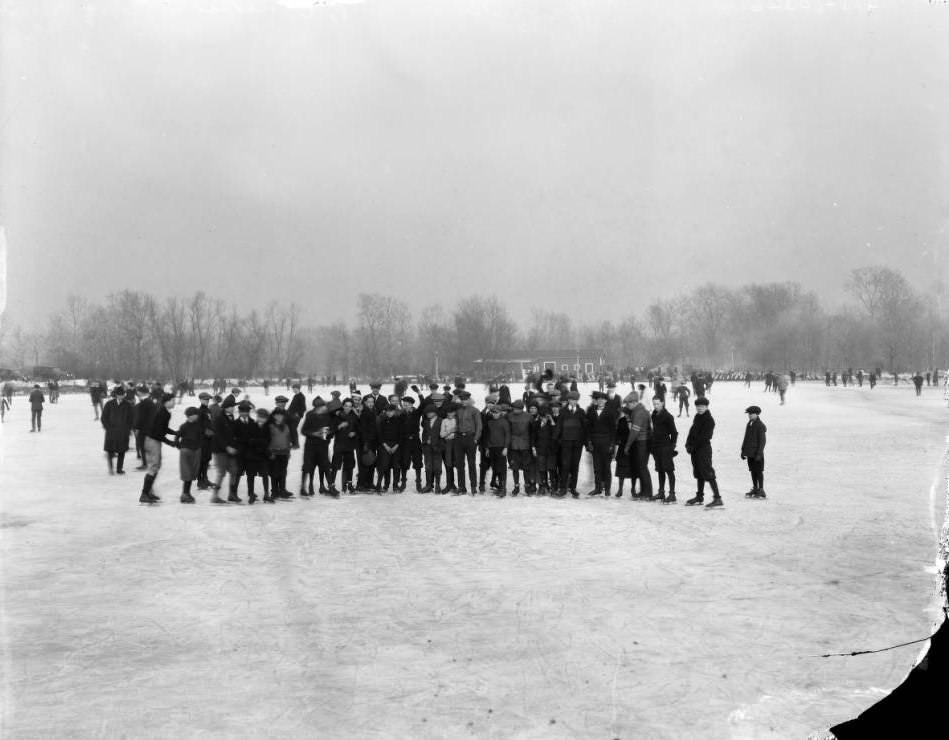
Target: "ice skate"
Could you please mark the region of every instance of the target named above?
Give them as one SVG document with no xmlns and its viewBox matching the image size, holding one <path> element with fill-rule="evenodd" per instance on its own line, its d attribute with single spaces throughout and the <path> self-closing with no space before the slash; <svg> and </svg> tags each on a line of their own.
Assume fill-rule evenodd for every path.
<svg viewBox="0 0 949 740">
<path fill-rule="evenodd" d="M 651 500 L 655 502 L 663 502 L 665 499 L 665 492 L 661 490 L 651 497 Z"/>
<path fill-rule="evenodd" d="M 705 507 L 707 509 L 714 508 L 723 507 L 723 501 L 719 496 L 715 496 L 712 501 L 708 503 Z"/>
<path fill-rule="evenodd" d="M 697 494 L 697 495 L 690 499 L 686 501 L 686 505 L 689 506 L 701 505 L 704 504 L 704 497 Z"/>
<path fill-rule="evenodd" d="M 589 491 L 586 495 L 589 497 L 597 496 L 601 494 L 599 487 L 595 487 L 595 488 Z"/>
<path fill-rule="evenodd" d="M 251 493 L 249 494 L 248 495 L 248 505 L 252 505 L 256 502 L 258 498 L 255 494 Z"/>
<path fill-rule="evenodd" d="M 189 493 L 182 493 L 180 497 L 180 503 L 185 504 L 194 504 L 195 500 L 193 496 Z"/>
<path fill-rule="evenodd" d="M 676 496 L 674 492 L 670 492 L 670 494 L 663 500 L 662 504 L 675 504 L 677 501 Z"/>
<path fill-rule="evenodd" d="M 150 504 L 157 503 L 151 495 L 143 492 L 140 496 L 139 503 L 148 505 Z"/>
<path fill-rule="evenodd" d="M 244 502 L 236 493 L 231 493 L 226 500 L 230 503 L 237 503 L 239 504 Z"/>
<path fill-rule="evenodd" d="M 745 493 L 745 497 L 747 498 L 751 498 L 755 496 L 757 492 L 757 488 L 753 488 L 751 489 Z"/>
<path fill-rule="evenodd" d="M 757 489 L 751 497 L 757 499 L 766 499 L 767 497 L 765 491 L 762 489 Z"/>
<path fill-rule="evenodd" d="M 273 498 L 271 497 L 269 493 L 265 493 L 265 494 L 262 500 L 264 504 L 265 503 L 274 504 L 275 502 Z"/>
<path fill-rule="evenodd" d="M 215 492 L 211 497 L 209 502 L 212 504 L 228 504 L 227 500 L 222 498 Z"/>
<path fill-rule="evenodd" d="M 515 485 L 512 490 L 511 493 L 512 496 L 518 496 L 520 492 L 520 487 L 519 485 Z M 502 492 L 505 491 L 505 487 L 501 485 L 500 489 Z"/>
</svg>

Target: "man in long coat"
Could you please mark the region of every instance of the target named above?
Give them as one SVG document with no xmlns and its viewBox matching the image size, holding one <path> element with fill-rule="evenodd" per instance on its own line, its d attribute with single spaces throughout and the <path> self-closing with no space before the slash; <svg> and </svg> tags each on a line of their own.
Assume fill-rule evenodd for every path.
<svg viewBox="0 0 949 740">
<path fill-rule="evenodd" d="M 124 466 L 125 455 L 129 448 L 129 438 L 132 434 L 134 418 L 134 408 L 126 399 L 125 389 L 121 386 L 117 386 L 113 393 L 113 397 L 105 404 L 99 419 L 105 431 L 104 449 L 107 459 L 109 474 L 125 475 Z M 113 457 L 117 458 L 113 467 Z"/>
</svg>

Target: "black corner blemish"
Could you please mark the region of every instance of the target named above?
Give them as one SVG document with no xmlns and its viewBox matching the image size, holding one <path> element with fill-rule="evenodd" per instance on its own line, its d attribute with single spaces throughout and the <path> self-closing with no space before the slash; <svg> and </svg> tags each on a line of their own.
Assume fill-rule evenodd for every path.
<svg viewBox="0 0 949 740">
<path fill-rule="evenodd" d="M 549 722 L 549 724 L 554 725 L 556 724 L 556 719 L 550 719 Z"/>
</svg>

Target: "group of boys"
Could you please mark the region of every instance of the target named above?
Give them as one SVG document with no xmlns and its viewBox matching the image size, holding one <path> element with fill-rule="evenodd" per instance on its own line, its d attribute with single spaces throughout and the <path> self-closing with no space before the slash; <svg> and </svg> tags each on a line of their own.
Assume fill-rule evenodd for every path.
<svg viewBox="0 0 949 740">
<path fill-rule="evenodd" d="M 168 425 L 176 397 L 167 393 L 154 401 L 144 387 L 133 420 L 146 473 L 140 503 L 158 502 L 152 486 L 161 464 L 162 444 L 180 448 L 181 503 L 194 503 L 190 486 L 212 490 L 211 503 L 242 503 L 237 487 L 245 476 L 249 503 L 256 502 L 255 477 L 261 477 L 265 503 L 294 497 L 285 484 L 291 451 L 303 445 L 299 497 L 307 498 L 317 493 L 337 498 L 342 493 L 406 491 L 410 471 L 414 471 L 415 492 L 459 495 L 492 492 L 499 497 L 518 494 L 578 498 L 579 464 L 584 451 L 591 453 L 595 484 L 587 496 L 622 497 L 625 477 L 632 479 L 632 499 L 676 503 L 674 458 L 677 433 L 672 415 L 664 408 L 664 397 L 654 396 L 652 413 L 645 409 L 636 390 L 621 399 L 611 382 L 605 391 L 593 391 L 591 405 L 581 409 L 577 387 L 555 382 L 528 388 L 522 398 L 512 400 L 507 386 L 491 387 L 480 410 L 463 383 L 441 387 L 433 383 L 425 396 L 413 385 L 414 397 L 406 391 L 385 396 L 377 382 L 364 397 L 353 384 L 346 399 L 336 390 L 328 401 L 318 396 L 308 406 L 298 384 L 291 399 L 278 394 L 273 411 L 258 409 L 235 388 L 226 398 L 200 393 L 200 405 L 185 410 L 186 422 L 175 431 Z M 706 397 L 695 399 L 696 414 L 685 445 L 699 489 L 686 505 L 703 505 L 706 484 L 714 496 L 708 507 L 722 506 L 712 461 L 711 439 L 715 427 Z M 748 495 L 764 499 L 763 480 L 764 426 L 757 417 L 761 409 L 749 406 L 749 426 L 741 456 L 748 459 L 753 483 Z M 660 487 L 655 496 L 647 463 L 653 457 Z M 614 461 L 620 488 L 611 494 Z M 218 495 L 226 476 L 229 480 L 227 498 Z M 216 474 L 213 482 L 207 477 L 212 461 Z"/>
</svg>

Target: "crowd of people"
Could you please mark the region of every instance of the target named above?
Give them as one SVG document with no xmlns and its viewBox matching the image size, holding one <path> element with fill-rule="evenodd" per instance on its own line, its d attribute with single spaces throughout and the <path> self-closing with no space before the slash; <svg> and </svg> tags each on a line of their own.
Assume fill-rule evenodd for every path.
<svg viewBox="0 0 949 740">
<path fill-rule="evenodd" d="M 178 398 L 160 387 L 117 385 L 97 416 L 105 431 L 104 449 L 110 474 L 122 475 L 132 437 L 144 480 L 139 500 L 143 505 L 160 502 L 154 484 L 162 468 L 164 448 L 177 448 L 181 503 L 195 503 L 193 490 L 209 490 L 213 504 L 243 504 L 240 487 L 243 481 L 248 504 L 322 495 L 338 498 L 341 494 L 405 492 L 413 478 L 416 493 L 440 495 L 550 496 L 578 498 L 579 467 L 584 452 L 591 457 L 595 483 L 586 496 L 623 497 L 628 480 L 631 499 L 677 504 L 676 465 L 680 435 L 673 415 L 666 407 L 667 386 L 661 376 L 653 379 L 651 409 L 644 405 L 645 383 L 621 398 L 611 380 L 592 393 L 588 406 L 581 408 L 576 381 L 550 376 L 534 379 L 516 399 L 507 385 L 491 385 L 480 408 L 462 380 L 443 386 L 432 382 L 424 394 L 417 385 L 398 384 L 390 395 L 381 394 L 382 382 L 373 382 L 365 395 L 352 383 L 347 397 L 334 390 L 327 399 L 317 396 L 308 403 L 299 383 L 292 384 L 292 396 L 276 395 L 273 409 L 257 408 L 237 386 L 227 394 L 200 392 L 197 404 L 184 409 L 185 422 L 173 429 L 170 419 Z M 694 414 L 684 445 L 698 489 L 686 505 L 723 506 L 712 461 L 712 438 L 714 430 L 706 379 L 696 377 L 697 385 L 678 383 L 672 391 L 682 413 L 690 416 L 689 397 L 695 392 Z M 765 431 L 758 406 L 747 408 L 749 423 L 741 454 L 748 462 L 752 483 L 748 497 L 766 498 L 763 482 Z M 293 493 L 287 484 L 292 451 L 302 448 L 299 485 Z M 654 489 L 649 460 L 652 459 L 659 486 Z M 705 503 L 706 486 L 712 499 Z"/>
<path fill-rule="evenodd" d="M 133 439 L 138 468 L 145 475 L 139 501 L 145 505 L 161 501 L 154 489 L 166 446 L 177 449 L 182 503 L 194 503 L 192 488 L 210 491 L 212 504 L 243 503 L 239 490 L 243 481 L 249 504 L 312 496 L 406 491 L 412 475 L 416 492 L 443 495 L 470 495 L 578 497 L 579 461 L 589 453 L 595 481 L 587 496 L 623 497 L 628 480 L 631 499 L 676 504 L 677 417 L 693 418 L 684 445 L 698 489 L 686 505 L 705 504 L 705 488 L 711 490 L 710 508 L 723 505 L 713 466 L 711 441 L 715 425 L 708 398 L 716 378 L 710 373 L 693 373 L 690 377 L 653 375 L 621 398 L 614 380 L 605 377 L 582 409 L 576 379 L 547 375 L 531 378 L 517 399 L 506 384 L 491 384 L 480 409 L 460 377 L 451 385 L 429 384 L 427 393 L 398 380 L 389 396 L 381 393 L 382 382 L 373 382 L 365 395 L 351 381 L 348 397 L 334 390 L 327 399 L 317 396 L 308 402 L 300 382 L 290 382 L 291 396 L 276 395 L 273 409 L 256 408 L 249 396 L 219 380 L 185 411 L 185 423 L 171 427 L 171 412 L 188 389 L 178 386 L 169 394 L 159 382 L 149 386 L 118 382 L 110 392 L 102 380 L 88 383 L 94 414 L 105 431 L 104 447 L 109 474 L 125 475 L 125 459 Z M 747 460 L 752 484 L 746 496 L 766 499 L 763 482 L 766 429 L 758 406 L 750 406 L 741 456 Z M 739 374 L 727 380 L 764 380 L 764 390 L 780 394 L 781 401 L 799 376 L 768 372 Z M 41 432 L 44 394 L 38 383 L 29 394 L 33 432 Z M 302 448 L 299 486 L 292 493 L 287 482 L 292 451 Z M 876 372 L 842 372 L 842 385 L 874 383 Z M 936 372 L 911 377 L 918 394 L 923 382 L 935 385 L 941 378 Z M 0 401 L 0 418 L 9 411 L 13 393 L 5 386 Z M 827 373 L 826 385 L 835 385 L 836 373 Z M 651 392 L 651 410 L 643 403 Z M 650 459 L 657 479 L 654 490 Z"/>
</svg>

